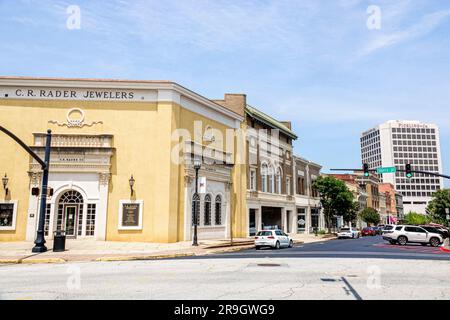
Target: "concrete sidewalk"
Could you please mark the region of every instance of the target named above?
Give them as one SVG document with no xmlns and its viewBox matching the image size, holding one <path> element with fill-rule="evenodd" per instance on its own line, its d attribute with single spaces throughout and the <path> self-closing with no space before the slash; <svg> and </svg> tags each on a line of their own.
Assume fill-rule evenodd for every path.
<svg viewBox="0 0 450 320">
<path fill-rule="evenodd" d="M 52 252 L 53 241 L 48 241 L 46 244 L 49 251 L 37 254 L 30 252 L 34 244 L 29 242 L 0 242 L 0 264 L 37 263 L 57 263 L 89 261 L 112 261 L 145 260 L 171 258 L 184 256 L 203 255 L 235 251 L 246 249 L 254 246 L 254 238 L 234 238 L 232 246 L 229 240 L 199 240 L 199 247 L 193 247 L 190 241 L 171 243 L 116 242 L 110 241 L 80 240 L 66 240 L 66 252 Z M 295 243 L 308 243 L 328 240 L 334 237 L 307 235 L 293 235 L 292 237 Z"/>
</svg>

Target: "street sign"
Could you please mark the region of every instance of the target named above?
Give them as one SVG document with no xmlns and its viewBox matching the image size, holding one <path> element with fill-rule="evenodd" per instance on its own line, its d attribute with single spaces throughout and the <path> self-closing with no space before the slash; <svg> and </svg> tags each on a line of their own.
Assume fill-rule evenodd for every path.
<svg viewBox="0 0 450 320">
<path fill-rule="evenodd" d="M 394 173 L 396 172 L 396 167 L 381 167 L 376 169 L 377 173 L 377 174 Z"/>
</svg>

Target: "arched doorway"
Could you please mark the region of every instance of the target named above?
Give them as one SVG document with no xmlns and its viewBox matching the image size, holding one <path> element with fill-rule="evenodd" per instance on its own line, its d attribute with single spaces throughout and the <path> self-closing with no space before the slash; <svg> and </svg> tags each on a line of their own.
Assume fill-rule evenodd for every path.
<svg viewBox="0 0 450 320">
<path fill-rule="evenodd" d="M 83 196 L 78 192 L 74 190 L 69 190 L 61 195 L 58 202 L 56 230 L 65 230 L 67 238 L 75 238 L 79 235 L 82 235 L 83 215 Z"/>
</svg>

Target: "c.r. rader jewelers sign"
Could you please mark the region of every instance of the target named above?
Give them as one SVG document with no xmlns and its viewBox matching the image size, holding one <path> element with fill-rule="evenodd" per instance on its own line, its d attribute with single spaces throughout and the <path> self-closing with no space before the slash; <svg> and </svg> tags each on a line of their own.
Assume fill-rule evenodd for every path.
<svg viewBox="0 0 450 320">
<path fill-rule="evenodd" d="M 115 101 L 145 101 L 154 100 L 155 93 L 150 90 L 146 90 L 138 89 L 134 90 L 124 89 L 120 90 L 114 89 L 100 89 L 62 88 L 15 87 L 0 87 L 0 98 L 7 99 L 34 99 L 57 100 L 92 100 Z"/>
</svg>

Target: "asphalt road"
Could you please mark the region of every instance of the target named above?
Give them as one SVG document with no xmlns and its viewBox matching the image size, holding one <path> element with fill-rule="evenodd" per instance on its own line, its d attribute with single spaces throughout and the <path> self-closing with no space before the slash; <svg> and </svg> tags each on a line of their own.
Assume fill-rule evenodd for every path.
<svg viewBox="0 0 450 320">
<path fill-rule="evenodd" d="M 362 237 L 358 239 L 338 239 L 301 245 L 297 245 L 293 248 L 284 248 L 279 250 L 269 249 L 271 248 L 260 250 L 250 249 L 237 252 L 214 255 L 213 258 L 263 258 L 268 257 L 291 258 L 325 258 L 329 257 L 338 258 L 371 258 L 394 259 L 434 260 L 445 260 L 450 261 L 450 253 L 441 251 L 439 247 L 423 246 L 419 244 L 409 244 L 405 246 L 396 245 L 392 245 L 383 240 L 381 236 Z M 201 259 L 203 257 L 193 257 Z"/>
<path fill-rule="evenodd" d="M 0 265 L 0 299 L 121 299 L 173 299 L 177 300 L 194 299 L 214 300 L 243 299 L 265 300 L 272 299 L 344 299 L 355 300 L 378 299 L 450 299 L 450 254 L 442 252 L 435 248 L 414 245 L 403 247 L 387 245 L 379 236 L 352 240 L 333 240 L 278 250 L 249 250 L 233 253 L 181 259 L 142 261 L 70 263 L 65 264 L 9 265 Z"/>
</svg>

